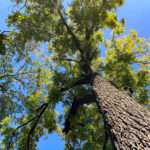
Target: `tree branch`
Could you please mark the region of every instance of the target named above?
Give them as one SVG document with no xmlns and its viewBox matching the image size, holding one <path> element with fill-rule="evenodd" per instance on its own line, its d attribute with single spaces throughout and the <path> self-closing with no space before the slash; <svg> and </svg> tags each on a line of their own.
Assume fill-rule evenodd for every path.
<svg viewBox="0 0 150 150">
<path fill-rule="evenodd" d="M 90 104 L 94 102 L 96 102 L 96 98 L 94 94 L 92 93 L 90 94 L 88 94 L 83 97 L 79 98 L 81 97 L 75 97 L 73 101 L 68 115 L 65 121 L 65 123 L 63 131 L 66 135 L 70 130 L 70 122 L 71 118 L 75 116 L 79 107 L 84 105 L 85 104 Z"/>
<path fill-rule="evenodd" d="M 9 77 L 15 77 L 16 76 L 30 74 L 35 73 L 37 72 L 21 72 L 23 73 L 10 74 L 4 74 L 0 76 L 0 80 L 1 79 Z"/>
<path fill-rule="evenodd" d="M 11 134 L 7 145 L 6 150 L 10 150 L 10 148 L 12 144 L 14 136 L 16 136 L 17 132 L 16 134 L 17 130 L 20 130 L 18 129 L 22 128 L 31 123 L 35 120 L 37 119 L 35 118 L 38 118 L 40 114 L 36 116 L 35 116 L 26 122 L 22 124 L 17 127 L 16 128 L 12 133 L 12 136 Z M 48 103 L 46 103 L 42 104 L 39 108 L 36 109 L 39 111 L 42 109 L 43 110 L 47 105 L 48 107 Z M 42 111 L 41 110 L 41 112 L 42 112 Z"/>
<path fill-rule="evenodd" d="M 97 73 L 92 73 L 94 74 L 86 75 L 85 75 L 78 79 L 74 79 L 76 80 L 70 85 L 66 87 L 61 88 L 61 90 L 59 91 L 63 92 L 68 90 L 76 86 L 84 84 L 91 84 L 92 80 L 93 79 L 96 74 L 97 76 Z"/>
<path fill-rule="evenodd" d="M 105 122 L 104 123 L 104 128 L 105 136 L 103 146 L 103 150 L 107 150 L 107 145 L 109 136 Z"/>
<path fill-rule="evenodd" d="M 150 61 L 137 61 L 139 60 L 132 62 L 134 63 L 146 65 L 150 65 Z"/>
<path fill-rule="evenodd" d="M 28 2 L 28 0 L 25 0 L 24 4 L 23 5 L 19 10 L 20 11 L 26 7 Z"/>
<path fill-rule="evenodd" d="M 63 57 L 61 58 L 60 59 L 60 60 L 67 61 L 72 62 L 70 61 L 74 62 L 79 63 L 79 60 L 68 58 Z"/>
<path fill-rule="evenodd" d="M 38 124 L 41 117 L 45 111 L 48 106 L 48 103 L 44 104 L 41 108 L 42 109 L 38 116 L 37 117 L 30 130 L 28 134 L 26 148 L 26 150 L 30 150 L 30 143 L 32 136 L 33 133 L 37 125 Z"/>
<path fill-rule="evenodd" d="M 79 41 L 75 34 L 71 29 L 67 23 L 59 7 L 58 9 L 58 13 L 62 21 L 62 22 L 66 28 L 68 32 L 71 36 L 75 44 L 77 49 L 79 49 L 80 52 L 82 52 L 82 49 Z"/>
<path fill-rule="evenodd" d="M 1 32 L 0 33 L 1 34 L 12 32 L 10 31 L 5 30 Z"/>
</svg>

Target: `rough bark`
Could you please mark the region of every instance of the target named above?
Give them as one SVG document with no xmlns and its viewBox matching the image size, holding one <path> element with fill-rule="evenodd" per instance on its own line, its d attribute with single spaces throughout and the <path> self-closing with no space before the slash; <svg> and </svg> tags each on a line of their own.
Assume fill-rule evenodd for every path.
<svg viewBox="0 0 150 150">
<path fill-rule="evenodd" d="M 105 80 L 101 77 L 100 76 L 96 76 L 93 81 L 93 88 L 96 94 L 97 98 L 97 103 L 100 109 L 104 119 L 105 124 L 107 128 L 109 134 L 112 140 L 113 145 L 116 150 L 150 150 L 150 111 L 148 110 L 143 106 L 136 102 L 133 98 L 121 91 L 116 88 L 109 82 Z"/>
</svg>

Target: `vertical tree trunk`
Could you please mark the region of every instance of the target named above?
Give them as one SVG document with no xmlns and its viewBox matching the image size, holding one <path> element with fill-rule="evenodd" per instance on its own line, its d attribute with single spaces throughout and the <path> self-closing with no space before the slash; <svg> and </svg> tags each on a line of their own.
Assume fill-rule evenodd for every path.
<svg viewBox="0 0 150 150">
<path fill-rule="evenodd" d="M 96 76 L 93 81 L 93 88 L 97 96 L 97 101 L 98 105 L 100 108 L 104 118 L 108 132 L 111 137 L 114 146 L 116 150 L 150 150 L 150 111 L 149 111 L 141 105 L 134 101 L 132 97 L 129 96 L 123 92 L 117 89 L 110 83 L 99 76 Z"/>
</svg>

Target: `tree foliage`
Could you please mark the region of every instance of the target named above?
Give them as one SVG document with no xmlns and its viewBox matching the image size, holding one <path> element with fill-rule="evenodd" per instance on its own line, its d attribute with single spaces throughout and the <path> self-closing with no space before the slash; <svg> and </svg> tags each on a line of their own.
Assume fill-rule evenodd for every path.
<svg viewBox="0 0 150 150">
<path fill-rule="evenodd" d="M 90 94 L 91 90 L 90 85 L 80 85 L 72 86 L 78 79 L 81 83 L 86 81 L 81 80 L 84 76 L 89 75 L 91 70 L 100 74 L 114 84 L 120 90 L 127 92 L 141 103 L 148 106 L 150 93 L 149 87 L 150 83 L 150 56 L 149 41 L 139 37 L 134 30 L 125 35 L 124 30 L 125 19 L 119 20 L 116 13 L 116 9 L 123 4 L 123 0 L 72 0 L 69 6 L 63 6 L 63 1 L 44 0 L 15 0 L 17 6 L 8 17 L 7 23 L 11 30 L 6 37 L 1 32 L 0 37 L 0 69 L 0 104 L 5 110 L 1 109 L 0 124 L 1 124 L 0 133 L 2 138 L 0 148 L 3 149 L 34 150 L 41 136 L 51 133 L 55 131 L 66 140 L 65 149 L 72 149 L 76 150 L 83 149 L 102 149 L 104 141 L 105 143 L 103 120 L 99 113 L 95 103 L 81 102 L 77 111 L 70 111 L 70 107 L 73 106 L 73 100 L 82 98 L 86 94 Z M 66 135 L 63 131 L 62 126 L 71 114 L 69 121 L 69 131 Z M 60 114 L 57 112 L 56 107 L 60 102 L 64 108 L 64 113 Z M 104 33 L 107 28 L 111 28 L 111 38 L 104 37 Z M 106 52 L 106 56 L 102 58 L 101 54 L 102 50 Z M 106 147 L 111 150 L 111 143 Z M 7 94 L 7 91 L 14 93 Z"/>
</svg>

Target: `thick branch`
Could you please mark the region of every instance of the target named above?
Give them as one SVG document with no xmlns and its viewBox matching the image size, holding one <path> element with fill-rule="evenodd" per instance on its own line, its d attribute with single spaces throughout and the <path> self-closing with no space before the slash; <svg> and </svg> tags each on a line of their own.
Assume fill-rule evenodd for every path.
<svg viewBox="0 0 150 150">
<path fill-rule="evenodd" d="M 67 30 L 69 35 L 71 35 L 73 41 L 76 47 L 80 52 L 81 56 L 81 67 L 84 72 L 84 73 L 88 73 L 88 74 L 92 73 L 92 70 L 89 62 L 92 61 L 88 58 L 87 57 L 89 52 L 86 52 L 84 48 L 82 48 L 79 40 L 75 34 L 72 30 L 70 26 L 68 25 L 66 20 L 63 15 L 60 8 L 58 8 L 58 13 L 63 23 Z"/>
<path fill-rule="evenodd" d="M 76 86 L 82 85 L 85 84 L 91 84 L 92 80 L 93 79 L 96 74 L 97 76 L 97 73 L 92 73 L 94 74 L 86 75 L 78 79 L 74 79 L 76 80 L 70 85 L 66 87 L 61 88 L 61 92 L 67 91 L 68 90 Z"/>
<path fill-rule="evenodd" d="M 104 129 L 105 131 L 104 130 L 105 134 L 104 142 L 103 146 L 103 150 L 107 150 L 106 147 L 107 149 L 108 137 L 109 139 L 108 133 L 106 128 Z"/>
<path fill-rule="evenodd" d="M 67 23 L 60 9 L 58 7 L 58 13 L 62 21 L 68 32 L 71 36 L 75 44 L 77 49 L 79 49 L 80 52 L 82 52 L 82 49 L 79 41 L 75 34 L 71 29 Z"/>
<path fill-rule="evenodd" d="M 72 103 L 72 105 L 69 112 L 67 119 L 65 121 L 65 126 L 63 130 L 63 132 L 67 134 L 69 132 L 70 128 L 70 122 L 71 118 L 75 116 L 79 107 L 84 105 L 85 104 L 89 104 L 95 102 L 96 102 L 96 98 L 94 94 L 92 92 L 91 94 L 85 95 L 85 96 L 81 98 L 75 97 Z"/>
</svg>

